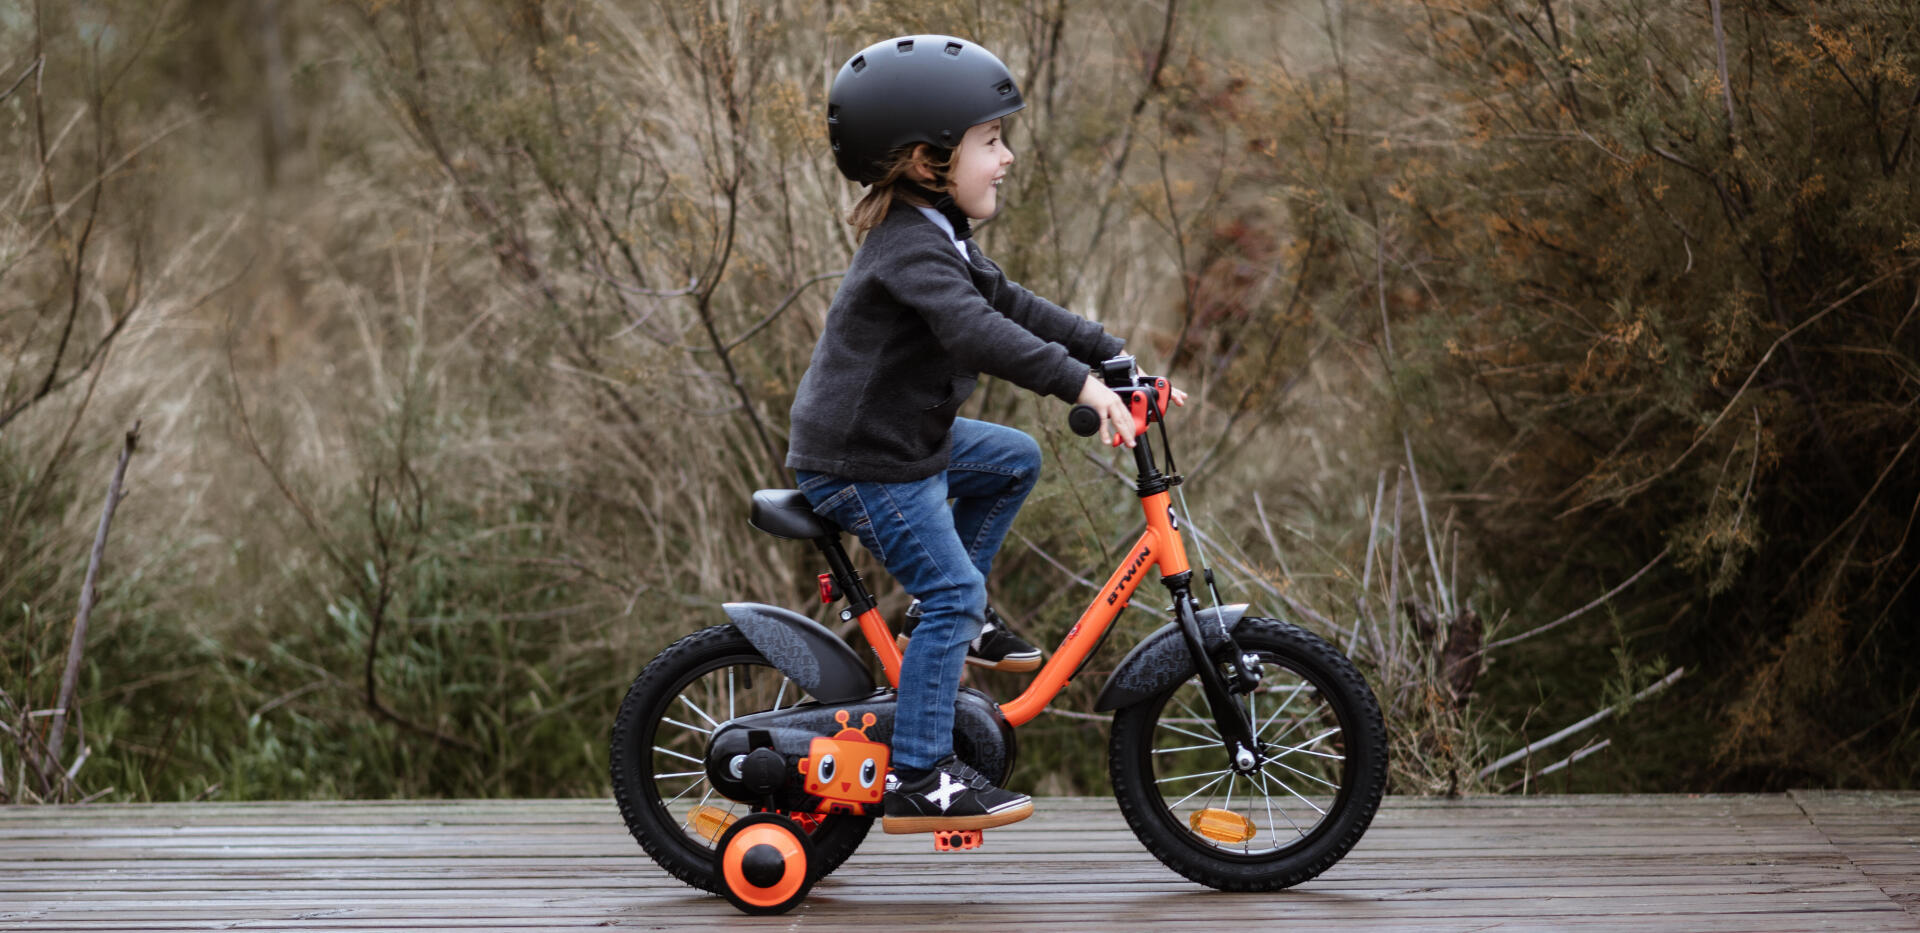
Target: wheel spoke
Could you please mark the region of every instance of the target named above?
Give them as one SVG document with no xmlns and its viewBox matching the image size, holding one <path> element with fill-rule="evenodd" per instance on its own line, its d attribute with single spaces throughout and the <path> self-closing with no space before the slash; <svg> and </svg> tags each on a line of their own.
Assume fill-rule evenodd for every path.
<svg viewBox="0 0 1920 933">
<path fill-rule="evenodd" d="M 1276 846 L 1280 844 L 1276 826 L 1273 821 L 1273 807 L 1271 791 L 1267 787 L 1266 781 L 1267 777 L 1263 769 L 1259 776 L 1261 780 L 1263 798 L 1266 802 L 1270 832 Z M 1280 810 L 1281 817 L 1286 820 L 1298 835 L 1304 837 L 1305 833 L 1292 819 L 1286 812 L 1283 805 Z"/>
<path fill-rule="evenodd" d="M 1284 762 L 1276 760 L 1270 760 L 1265 763 L 1277 765 L 1300 776 L 1324 785 L 1337 791 L 1340 786 L 1308 773 L 1292 767 Z"/>
<path fill-rule="evenodd" d="M 1336 726 L 1296 746 L 1281 746 L 1277 753 L 1281 755 L 1297 753 L 1339 761 L 1344 761 L 1346 756 L 1313 751 L 1308 748 L 1326 738 L 1342 731 L 1340 727 Z"/>
<path fill-rule="evenodd" d="M 686 693 L 681 693 L 678 697 L 679 700 L 715 729 L 718 729 L 721 723 L 717 721 L 689 698 Z"/>
<path fill-rule="evenodd" d="M 1277 829 L 1274 823 L 1272 807 L 1271 792 L 1266 783 L 1263 773 L 1256 773 L 1253 777 L 1254 782 L 1259 789 L 1263 805 L 1266 812 L 1269 835 L 1275 845 L 1278 845 Z"/>
<path fill-rule="evenodd" d="M 1184 797 L 1179 801 L 1166 807 L 1170 812 L 1176 809 L 1182 804 L 1193 797 L 1215 786 L 1221 781 L 1225 779 L 1224 776 L 1214 778 L 1214 780 Z"/>
<path fill-rule="evenodd" d="M 1284 730 L 1274 737 L 1273 742 L 1277 744 L 1309 721 L 1312 717 L 1303 715 L 1294 719 L 1291 724 Z"/>
<path fill-rule="evenodd" d="M 663 716 L 660 721 L 666 723 L 668 723 L 693 732 L 705 735 L 712 735 L 714 730 L 703 728 Z"/>
<path fill-rule="evenodd" d="M 1156 755 L 1198 750 L 1205 749 L 1221 748 L 1219 741 L 1210 741 L 1204 744 L 1162 749 L 1153 749 L 1152 753 Z"/>
<path fill-rule="evenodd" d="M 1272 780 L 1294 797 L 1309 806 L 1323 817 L 1327 815 L 1325 811 L 1308 799 L 1297 792 L 1283 779 L 1279 776 L 1267 774 Z M 1262 774 L 1266 773 L 1263 765 Z"/>
<path fill-rule="evenodd" d="M 1206 777 L 1213 777 L 1226 775 L 1232 773 L 1232 768 L 1217 771 L 1205 772 L 1172 776 L 1156 779 L 1154 783 L 1159 784 L 1177 781 L 1188 780 L 1193 780 Z"/>
<path fill-rule="evenodd" d="M 778 692 L 773 702 L 771 709 L 776 711 L 782 708 L 782 702 L 786 688 L 790 685 L 790 680 L 783 676 L 781 682 Z"/>
<path fill-rule="evenodd" d="M 655 780 L 704 776 L 706 772 L 704 770 L 698 771 L 672 773 L 657 773 L 652 776 Z"/>
<path fill-rule="evenodd" d="M 704 766 L 705 762 L 703 759 L 671 750 L 655 745 L 653 750 L 676 758 Z"/>
<path fill-rule="evenodd" d="M 1290 691 L 1287 700 L 1278 706 L 1265 722 L 1256 729 L 1256 734 L 1263 731 L 1277 718 L 1289 708 L 1298 694 L 1309 687 L 1310 683 L 1302 682 Z"/>
<path fill-rule="evenodd" d="M 1189 718 L 1181 721 L 1212 728 L 1216 722 L 1211 718 L 1202 716 L 1192 708 L 1185 697 L 1178 697 L 1177 701 L 1187 713 Z M 1220 737 L 1216 734 L 1211 736 L 1195 736 L 1203 738 L 1212 738 L 1218 741 Z"/>
<path fill-rule="evenodd" d="M 1203 741 L 1215 746 L 1220 745 L 1221 739 L 1217 736 L 1205 735 L 1168 724 L 1167 720 L 1162 719 L 1157 723 L 1160 727 Z"/>
<path fill-rule="evenodd" d="M 1247 694 L 1247 720 L 1250 725 L 1260 722 L 1257 710 L 1257 699 L 1258 693 L 1257 689 Z M 1256 748 L 1259 747 L 1259 730 L 1256 726 L 1252 731 L 1252 738 Z"/>
<path fill-rule="evenodd" d="M 677 802 L 681 798 L 706 783 L 705 778 L 703 773 L 702 779 L 693 783 L 672 798 L 666 800 L 662 802 L 663 806 Z"/>
<path fill-rule="evenodd" d="M 1206 799 L 1199 809 L 1204 809 L 1211 808 L 1218 794 L 1218 790 L 1209 793 Z M 1233 776 L 1230 770 L 1224 779 L 1230 792 Z"/>
</svg>

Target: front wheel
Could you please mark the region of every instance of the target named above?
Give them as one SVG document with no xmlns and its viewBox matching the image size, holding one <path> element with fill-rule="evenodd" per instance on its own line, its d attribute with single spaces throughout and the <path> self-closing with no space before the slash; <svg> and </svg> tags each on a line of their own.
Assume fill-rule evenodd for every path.
<svg viewBox="0 0 1920 933">
<path fill-rule="evenodd" d="M 1167 692 L 1116 712 L 1110 747 L 1110 772 L 1121 811 L 1145 847 L 1170 868 L 1191 880 L 1224 891 L 1264 891 L 1285 888 L 1316 877 L 1346 854 L 1369 826 L 1384 793 L 1387 770 L 1386 734 L 1376 699 L 1352 663 L 1324 640 L 1295 626 L 1272 619 L 1243 619 L 1233 634 L 1242 651 L 1257 654 L 1264 670 L 1258 687 L 1243 698 L 1261 753 L 1258 768 L 1237 772 L 1225 752 L 1197 674 Z"/>
</svg>

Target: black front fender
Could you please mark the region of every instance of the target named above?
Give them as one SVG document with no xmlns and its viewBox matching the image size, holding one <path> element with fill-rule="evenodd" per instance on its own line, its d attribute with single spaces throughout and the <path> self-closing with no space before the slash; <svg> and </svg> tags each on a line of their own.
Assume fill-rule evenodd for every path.
<svg viewBox="0 0 1920 933">
<path fill-rule="evenodd" d="M 1096 702 L 1096 711 L 1104 712 L 1129 706 L 1170 689 L 1193 675 L 1197 669 L 1176 623 L 1169 623 L 1143 639 L 1121 661 L 1109 677 Z M 1234 604 L 1200 611 L 1194 614 L 1203 631 L 1209 631 L 1217 621 L 1230 633 L 1249 609 L 1249 604 Z"/>
<path fill-rule="evenodd" d="M 787 609 L 759 603 L 726 603 L 721 607 L 735 626 L 766 659 L 809 695 L 824 703 L 842 702 L 870 695 L 876 687 L 867 668 L 845 641 L 812 619 Z"/>
</svg>

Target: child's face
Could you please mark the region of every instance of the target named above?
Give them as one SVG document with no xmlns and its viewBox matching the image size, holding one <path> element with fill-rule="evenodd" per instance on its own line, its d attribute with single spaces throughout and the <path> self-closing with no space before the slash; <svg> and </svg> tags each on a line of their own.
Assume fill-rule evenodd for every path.
<svg viewBox="0 0 1920 933">
<path fill-rule="evenodd" d="M 957 149 L 951 171 L 952 196 L 956 205 L 969 217 L 975 220 L 983 220 L 993 216 L 997 208 L 997 188 L 1015 157 L 1002 138 L 1002 120 L 996 119 L 973 127 L 966 132 Z"/>
</svg>

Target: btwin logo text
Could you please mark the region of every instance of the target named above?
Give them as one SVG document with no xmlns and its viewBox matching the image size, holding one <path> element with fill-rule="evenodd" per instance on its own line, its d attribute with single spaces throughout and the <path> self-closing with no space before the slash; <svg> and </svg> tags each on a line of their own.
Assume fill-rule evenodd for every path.
<svg viewBox="0 0 1920 933">
<path fill-rule="evenodd" d="M 1108 596 L 1106 601 L 1110 606 L 1120 599 L 1122 593 L 1126 591 L 1128 585 L 1144 565 L 1150 556 L 1151 546 L 1144 546 L 1136 556 L 1117 586 Z"/>
</svg>

